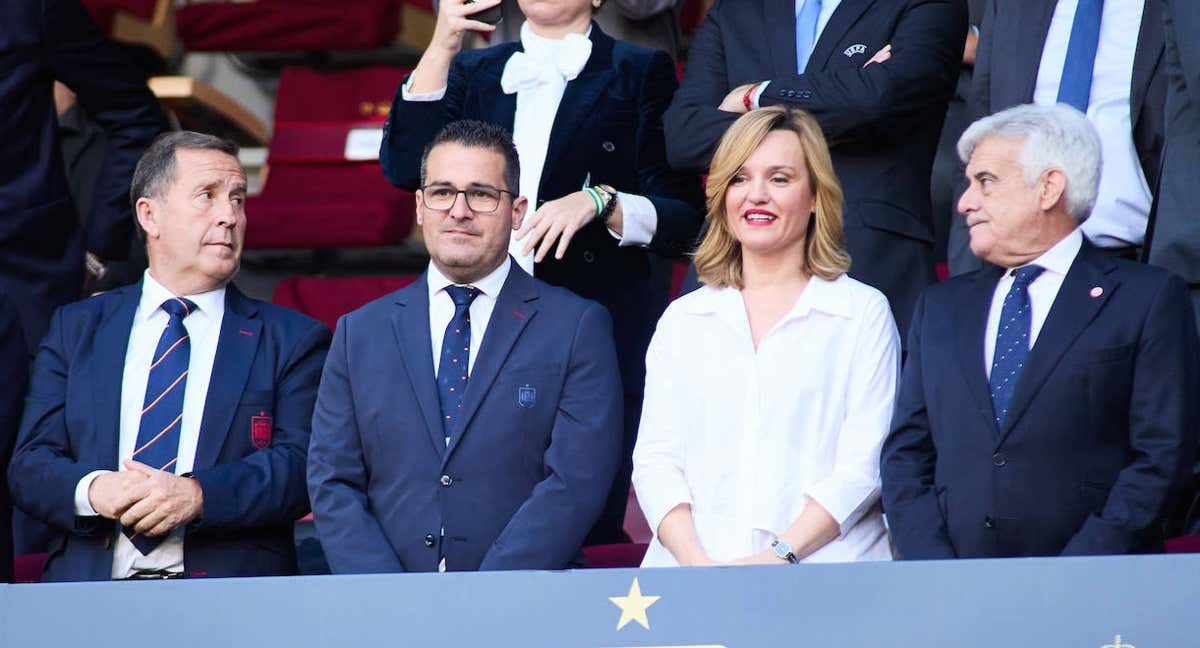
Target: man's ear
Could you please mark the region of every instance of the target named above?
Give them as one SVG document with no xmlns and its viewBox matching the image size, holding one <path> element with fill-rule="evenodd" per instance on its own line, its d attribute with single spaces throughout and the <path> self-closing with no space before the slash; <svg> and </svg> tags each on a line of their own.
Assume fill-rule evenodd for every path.
<svg viewBox="0 0 1200 648">
<path fill-rule="evenodd" d="M 416 223 L 419 227 L 423 225 L 423 211 L 424 207 L 423 196 L 423 191 L 419 189 L 414 193 L 415 199 L 415 205 Z"/>
<path fill-rule="evenodd" d="M 160 214 L 158 203 L 153 198 L 145 197 L 140 197 L 135 204 L 135 211 L 137 220 L 147 239 L 157 239 L 160 235 L 160 231 L 158 221 Z"/>
<path fill-rule="evenodd" d="M 1044 211 L 1049 211 L 1065 199 L 1067 180 L 1066 174 L 1059 168 L 1049 168 L 1043 174 L 1041 180 L 1041 188 L 1039 196 L 1039 206 Z"/>
<path fill-rule="evenodd" d="M 528 199 L 523 196 L 519 196 L 513 199 L 512 216 L 512 228 L 515 232 L 520 229 L 526 211 L 528 207 Z"/>
</svg>

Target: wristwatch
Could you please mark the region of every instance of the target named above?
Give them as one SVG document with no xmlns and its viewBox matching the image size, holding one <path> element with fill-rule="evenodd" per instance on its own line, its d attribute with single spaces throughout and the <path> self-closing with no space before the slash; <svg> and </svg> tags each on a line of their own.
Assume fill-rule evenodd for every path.
<svg viewBox="0 0 1200 648">
<path fill-rule="evenodd" d="M 771 546 L 777 556 L 781 559 L 791 564 L 796 564 L 799 562 L 790 545 L 784 541 L 778 539 L 772 542 Z"/>
</svg>

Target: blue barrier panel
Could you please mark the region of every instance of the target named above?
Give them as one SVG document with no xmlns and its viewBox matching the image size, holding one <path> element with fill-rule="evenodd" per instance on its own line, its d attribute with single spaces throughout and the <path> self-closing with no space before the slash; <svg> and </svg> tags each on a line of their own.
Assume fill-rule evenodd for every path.
<svg viewBox="0 0 1200 648">
<path fill-rule="evenodd" d="M 351 576 L 0 586 L 0 648 L 76 646 L 126 648 L 152 644 L 178 648 L 318 646 L 589 648 L 647 647 L 730 648 L 802 647 L 1191 648 L 1200 646 L 1200 555 L 719 568 Z"/>
</svg>

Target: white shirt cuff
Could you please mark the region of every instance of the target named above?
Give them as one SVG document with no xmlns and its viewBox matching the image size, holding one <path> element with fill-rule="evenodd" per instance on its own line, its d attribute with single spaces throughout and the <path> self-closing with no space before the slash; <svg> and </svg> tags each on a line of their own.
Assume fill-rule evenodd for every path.
<svg viewBox="0 0 1200 648">
<path fill-rule="evenodd" d="M 426 93 L 419 93 L 415 94 L 408 91 L 411 84 L 411 76 L 402 86 L 401 90 L 402 100 L 407 101 L 422 102 L 437 101 L 443 99 L 446 93 L 447 87 L 443 87 L 437 91 Z"/>
<path fill-rule="evenodd" d="M 618 192 L 617 197 L 623 213 L 622 217 L 623 233 L 619 235 L 611 229 L 608 230 L 611 236 L 619 240 L 619 247 L 634 246 L 648 246 L 653 238 L 657 227 L 657 212 L 653 203 L 644 196 Z"/>
<path fill-rule="evenodd" d="M 92 506 L 88 495 L 90 486 L 98 476 L 112 472 L 107 470 L 96 470 L 85 475 L 78 483 L 75 490 L 74 501 L 74 511 L 76 516 L 85 517 L 94 517 L 98 515 Z"/>
<path fill-rule="evenodd" d="M 761 107 L 759 102 L 761 96 L 769 85 L 771 81 L 765 81 L 756 88 L 751 98 L 752 109 L 757 109 Z"/>
<path fill-rule="evenodd" d="M 816 502 L 832 516 L 839 526 L 839 537 L 843 537 L 877 501 L 880 493 L 877 484 L 865 479 L 846 478 L 835 473 L 810 487 L 805 494 L 812 500 Z"/>
</svg>

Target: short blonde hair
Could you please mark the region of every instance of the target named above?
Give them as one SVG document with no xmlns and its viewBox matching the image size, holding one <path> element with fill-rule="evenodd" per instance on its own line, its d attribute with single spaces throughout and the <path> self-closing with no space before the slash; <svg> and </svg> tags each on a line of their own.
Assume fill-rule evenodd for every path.
<svg viewBox="0 0 1200 648">
<path fill-rule="evenodd" d="M 743 288 L 741 245 L 731 231 L 726 220 L 725 199 L 731 181 L 769 133 L 776 131 L 793 132 L 799 137 L 811 188 L 815 197 L 815 217 L 806 236 L 803 272 L 828 280 L 835 279 L 849 270 L 852 261 L 845 248 L 842 218 L 842 191 L 834 171 L 826 140 L 816 120 L 808 113 L 779 106 L 773 106 L 749 112 L 735 121 L 722 138 L 712 160 L 706 188 L 708 231 L 696 252 L 694 260 L 701 282 L 710 286 Z"/>
</svg>

